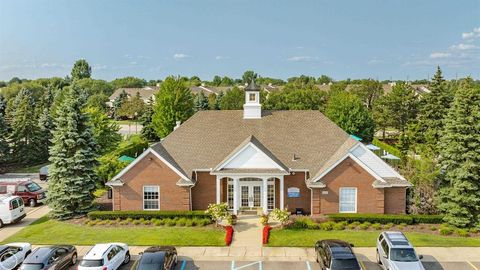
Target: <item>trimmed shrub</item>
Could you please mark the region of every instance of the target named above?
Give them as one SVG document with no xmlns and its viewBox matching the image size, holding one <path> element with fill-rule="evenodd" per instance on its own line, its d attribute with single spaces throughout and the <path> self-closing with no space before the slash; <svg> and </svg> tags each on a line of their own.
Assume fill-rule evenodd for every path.
<svg viewBox="0 0 480 270">
<path fill-rule="evenodd" d="M 142 223 L 140 220 L 136 219 L 132 221 L 133 226 L 134 225 L 138 225 Z"/>
<path fill-rule="evenodd" d="M 383 228 L 387 230 L 392 228 L 394 225 L 393 223 L 388 223 L 384 225 Z"/>
<path fill-rule="evenodd" d="M 340 223 L 335 223 L 333 226 L 333 230 L 345 230 L 345 223 L 343 222 L 338 222 Z"/>
<path fill-rule="evenodd" d="M 463 237 L 468 237 L 469 235 L 469 231 L 465 229 L 456 229 L 455 232 L 458 236 Z"/>
<path fill-rule="evenodd" d="M 356 229 L 357 226 L 359 226 L 354 223 L 351 223 L 347 225 L 348 230 L 349 229 L 353 229 L 351 230 Z"/>
<path fill-rule="evenodd" d="M 209 216 L 203 211 L 92 211 L 87 214 L 88 218 L 91 219 L 114 220 L 115 219 L 142 219 L 151 219 L 155 218 L 160 219 L 181 217 L 188 218 L 208 218 Z"/>
<path fill-rule="evenodd" d="M 473 227 L 469 229 L 469 232 L 473 234 L 475 234 L 479 232 L 479 229 L 475 227 Z"/>
<path fill-rule="evenodd" d="M 449 235 L 453 234 L 454 230 L 452 227 L 445 226 L 441 226 L 439 230 L 439 233 L 442 235 Z"/>
<path fill-rule="evenodd" d="M 176 226 L 182 226 L 182 227 L 186 225 L 186 220 L 185 218 L 181 218 L 177 220 L 176 221 Z"/>
<path fill-rule="evenodd" d="M 442 215 L 408 215 L 411 216 L 413 219 L 415 224 L 425 223 L 426 224 L 441 224 L 443 221 L 444 216 Z"/>
<path fill-rule="evenodd" d="M 400 223 L 413 224 L 414 220 L 411 216 L 407 215 L 399 215 L 377 214 L 331 214 L 327 216 L 332 220 L 337 222 L 344 221 L 351 223 L 354 222 L 359 222 L 364 223 L 362 222 L 378 223 L 385 224 L 389 223 L 400 224 Z"/>
<path fill-rule="evenodd" d="M 436 231 L 438 229 L 437 226 L 432 226 L 434 225 L 430 226 L 430 230 L 432 231 Z"/>
<path fill-rule="evenodd" d="M 194 226 L 193 225 L 193 220 L 191 219 L 186 219 L 185 224 L 185 226 L 190 227 Z"/>
<path fill-rule="evenodd" d="M 156 226 L 160 226 L 165 224 L 165 220 L 161 219 L 158 219 L 156 220 L 152 223 Z"/>
<path fill-rule="evenodd" d="M 169 226 L 171 227 L 176 225 L 176 220 L 174 219 L 166 219 L 165 221 L 165 225 Z"/>
<path fill-rule="evenodd" d="M 359 228 L 362 230 L 367 230 L 371 225 L 371 223 L 369 222 L 365 222 L 361 224 L 360 223 Z"/>
<path fill-rule="evenodd" d="M 320 223 L 320 228 L 321 230 L 330 231 L 333 229 L 333 225 L 336 223 L 330 222 L 322 222 L 324 223 Z"/>
<path fill-rule="evenodd" d="M 382 229 L 382 225 L 379 223 L 373 223 L 371 227 L 375 230 L 381 230 Z"/>
</svg>

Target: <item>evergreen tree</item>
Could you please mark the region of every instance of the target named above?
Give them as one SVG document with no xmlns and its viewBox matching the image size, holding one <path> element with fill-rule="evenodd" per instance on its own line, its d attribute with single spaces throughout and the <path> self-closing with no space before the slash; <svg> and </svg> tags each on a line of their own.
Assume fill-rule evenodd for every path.
<svg viewBox="0 0 480 270">
<path fill-rule="evenodd" d="M 6 115 L 5 114 L 5 113 L 7 106 L 7 101 L 1 94 L 0 96 L 0 114 Z"/>
<path fill-rule="evenodd" d="M 90 78 L 91 76 L 91 68 L 87 61 L 85 59 L 81 59 L 76 61 L 71 71 L 71 76 L 73 80 L 83 79 L 86 78 Z"/>
<path fill-rule="evenodd" d="M 11 133 L 9 138 L 13 145 L 13 156 L 16 161 L 26 164 L 30 164 L 40 160 L 41 156 L 39 144 L 39 132 L 37 128 L 37 120 L 35 116 L 35 102 L 29 89 L 22 89 L 15 98 L 13 105 L 13 109 L 11 117 Z"/>
<path fill-rule="evenodd" d="M 53 95 L 51 89 L 47 88 L 37 109 L 38 128 L 39 144 L 39 157 L 42 162 L 48 160 L 48 150 L 51 144 L 52 132 L 54 128 L 53 121 L 50 111 L 51 106 L 53 102 Z"/>
<path fill-rule="evenodd" d="M 193 97 L 190 90 L 180 78 L 168 77 L 162 84 L 159 91 L 156 95 L 156 103 L 154 107 L 154 114 L 152 118 L 152 122 L 157 134 L 161 138 L 163 138 L 169 134 L 174 128 L 177 121 L 185 122 L 193 113 L 194 111 Z"/>
<path fill-rule="evenodd" d="M 194 100 L 195 106 L 195 111 L 209 110 L 209 103 L 208 99 L 203 92 L 204 91 L 200 91 L 195 97 L 195 102 Z"/>
<path fill-rule="evenodd" d="M 150 101 L 145 107 L 144 113 L 142 115 L 140 119 L 140 123 L 143 125 L 141 132 L 142 136 L 149 141 L 158 141 L 159 139 L 154 128 L 153 127 L 152 122 L 152 118 L 154 113 L 153 106 L 153 101 L 151 98 Z"/>
<path fill-rule="evenodd" d="M 405 83 L 398 83 L 393 87 L 392 92 L 386 95 L 383 101 L 386 109 L 385 113 L 390 117 L 390 122 L 393 127 L 404 133 L 407 126 L 414 118 L 415 120 L 418 110 L 418 100 L 412 87 Z"/>
<path fill-rule="evenodd" d="M 480 223 L 480 87 L 474 86 L 472 80 L 467 80 L 460 85 L 455 94 L 453 102 L 445 120 L 445 130 L 440 142 L 440 161 L 443 174 L 442 185 L 439 194 L 439 209 L 445 213 L 445 221 L 456 226 L 463 227 L 478 224 Z"/>
<path fill-rule="evenodd" d="M 422 105 L 420 109 L 418 118 L 419 124 L 419 131 L 416 135 L 417 141 L 422 143 L 424 142 L 431 146 L 434 150 L 437 148 L 444 126 L 444 121 L 453 98 L 453 93 L 450 93 L 449 89 L 444 81 L 440 67 L 437 67 L 436 73 L 432 80 L 432 82 L 429 87 L 431 92 L 424 94 L 422 101 Z"/>
<path fill-rule="evenodd" d="M 82 108 L 85 101 L 81 95 L 81 89 L 74 85 L 68 89 L 63 103 L 59 106 L 53 134 L 52 146 L 50 148 L 49 188 L 48 205 L 52 210 L 50 215 L 54 218 L 59 219 L 66 219 L 78 216 L 84 215 L 93 209 L 93 205 L 95 185 L 97 177 L 94 171 L 97 164 L 96 157 L 97 148 L 86 113 L 82 113 Z"/>
<path fill-rule="evenodd" d="M 222 90 L 216 97 L 215 102 L 213 108 L 215 110 L 220 110 L 221 108 L 221 104 L 224 97 L 224 93 Z"/>
<path fill-rule="evenodd" d="M 10 149 L 9 144 L 7 138 L 8 134 L 7 131 L 7 127 L 4 119 L 4 115 L 0 112 L 0 164 L 4 164 L 10 161 Z"/>
<path fill-rule="evenodd" d="M 344 92 L 339 92 L 330 97 L 329 101 L 327 104 L 325 113 L 327 117 L 343 129 L 347 133 L 358 136 L 367 141 L 371 141 L 373 139 L 374 127 L 374 122 L 368 109 L 363 105 L 361 100 L 353 94 Z"/>
</svg>

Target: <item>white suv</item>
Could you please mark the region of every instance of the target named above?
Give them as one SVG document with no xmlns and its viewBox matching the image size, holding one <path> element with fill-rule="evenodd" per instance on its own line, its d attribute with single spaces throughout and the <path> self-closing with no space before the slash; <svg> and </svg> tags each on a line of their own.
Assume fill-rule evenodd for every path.
<svg viewBox="0 0 480 270">
<path fill-rule="evenodd" d="M 115 270 L 119 268 L 122 264 L 128 264 L 130 260 L 130 255 L 129 250 L 127 245 L 123 243 L 107 243 L 105 244 L 98 244 L 91 248 L 83 258 L 79 265 L 78 270 Z"/>
<path fill-rule="evenodd" d="M 377 263 L 381 264 L 385 270 L 425 270 L 420 260 L 424 256 L 417 256 L 415 250 L 406 237 L 402 232 L 388 231 L 381 233 L 377 240 L 376 247 L 376 255 Z"/>
</svg>

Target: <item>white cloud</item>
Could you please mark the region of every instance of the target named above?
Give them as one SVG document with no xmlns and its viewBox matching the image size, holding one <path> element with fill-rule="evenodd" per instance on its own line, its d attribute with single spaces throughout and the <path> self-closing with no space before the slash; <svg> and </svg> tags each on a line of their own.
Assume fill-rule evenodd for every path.
<svg viewBox="0 0 480 270">
<path fill-rule="evenodd" d="M 189 58 L 190 56 L 186 54 L 181 53 L 177 53 L 173 55 L 173 58 L 176 59 L 180 59 Z"/>
<path fill-rule="evenodd" d="M 445 58 L 450 57 L 451 55 L 450 53 L 444 52 L 435 52 L 430 54 L 430 58 L 434 59 Z"/>
<path fill-rule="evenodd" d="M 460 43 L 458 44 L 452 45 L 450 48 L 450 49 L 455 50 L 461 50 L 461 51 L 465 50 L 469 50 L 477 48 L 478 47 L 472 44 L 468 44 Z"/>
<path fill-rule="evenodd" d="M 228 56 L 219 56 L 221 55 L 215 57 L 216 60 L 221 60 L 230 59 L 230 57 Z"/>
<path fill-rule="evenodd" d="M 95 70 L 102 70 L 107 68 L 107 66 L 105 65 L 95 64 L 97 65 L 93 65 L 92 69 Z"/>
<path fill-rule="evenodd" d="M 478 28 L 474 28 L 472 32 L 470 32 L 462 33 L 462 38 L 465 39 L 471 39 L 475 38 L 480 37 L 480 27 L 476 27 Z"/>
<path fill-rule="evenodd" d="M 318 59 L 317 57 L 305 56 L 294 56 L 286 59 L 288 60 L 286 61 L 298 62 L 302 62 L 313 61 Z"/>
<path fill-rule="evenodd" d="M 376 57 L 373 57 L 372 59 L 368 61 L 368 64 L 380 64 L 385 62 L 385 61 Z"/>
</svg>

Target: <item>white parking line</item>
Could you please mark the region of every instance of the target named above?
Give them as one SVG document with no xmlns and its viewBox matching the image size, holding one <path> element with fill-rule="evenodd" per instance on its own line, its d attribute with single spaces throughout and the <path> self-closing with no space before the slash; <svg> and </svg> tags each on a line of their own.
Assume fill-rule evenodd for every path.
<svg viewBox="0 0 480 270">
<path fill-rule="evenodd" d="M 232 261 L 231 268 L 231 270 L 237 270 L 252 266 L 258 264 L 258 269 L 261 270 L 263 269 L 263 266 L 262 261 L 253 262 L 236 268 L 235 265 L 235 261 Z"/>
<path fill-rule="evenodd" d="M 307 270 L 311 270 L 310 264 L 309 261 L 306 261 L 306 264 Z"/>
<path fill-rule="evenodd" d="M 468 264 L 472 267 L 474 268 L 472 269 L 479 270 L 474 264 L 469 261 L 467 261 Z"/>
</svg>

